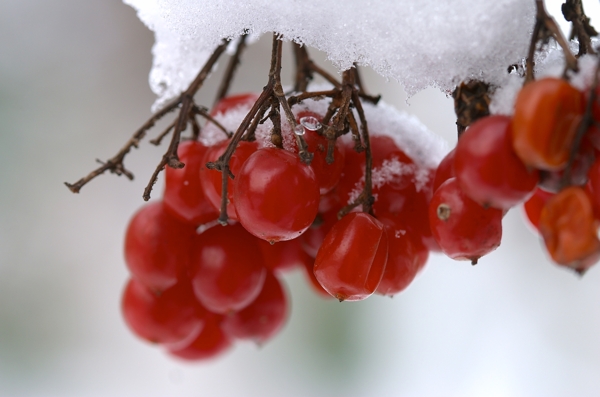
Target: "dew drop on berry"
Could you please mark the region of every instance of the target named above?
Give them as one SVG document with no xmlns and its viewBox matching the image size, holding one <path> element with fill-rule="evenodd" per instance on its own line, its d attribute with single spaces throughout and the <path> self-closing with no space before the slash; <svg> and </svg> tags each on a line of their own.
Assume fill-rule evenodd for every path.
<svg viewBox="0 0 600 397">
<path fill-rule="evenodd" d="M 303 126 L 301 125 L 296 125 L 296 127 L 294 129 L 294 133 L 299 136 L 303 136 L 305 134 L 305 130 Z"/>
<path fill-rule="evenodd" d="M 305 128 L 310 131 L 318 131 L 322 126 L 321 124 L 315 117 L 311 116 L 304 116 L 306 117 L 301 117 L 299 120 L 301 125 Z"/>
</svg>

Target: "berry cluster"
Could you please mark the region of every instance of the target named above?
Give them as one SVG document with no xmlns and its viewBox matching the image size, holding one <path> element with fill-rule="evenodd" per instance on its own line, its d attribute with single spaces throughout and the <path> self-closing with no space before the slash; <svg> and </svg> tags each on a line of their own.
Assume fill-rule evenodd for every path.
<svg viewBox="0 0 600 397">
<path fill-rule="evenodd" d="M 222 201 L 223 180 L 221 172 L 206 166 L 220 159 L 231 140 L 219 140 L 206 144 L 198 140 L 186 140 L 179 145 L 178 154 L 185 167 L 181 169 L 167 168 L 164 198 L 143 207 L 132 219 L 126 232 L 125 259 L 132 276 L 123 294 L 123 311 L 126 322 L 135 334 L 148 341 L 163 345 L 170 354 L 186 359 L 205 359 L 225 351 L 236 338 L 264 343 L 276 334 L 286 319 L 288 309 L 287 300 L 279 277 L 282 272 L 299 267 L 305 269 L 309 282 L 321 296 L 347 300 L 361 300 L 373 294 L 392 295 L 406 288 L 426 262 L 431 249 L 439 250 L 425 219 L 432 192 L 433 170 L 416 164 L 388 135 L 372 135 L 368 151 L 347 139 L 328 139 L 323 135 L 322 114 L 305 107 L 295 113 L 299 128 L 293 130 L 287 126 L 277 136 L 240 141 L 228 164 L 232 178 L 227 179 L 227 201 Z M 256 95 L 246 94 L 223 99 L 211 112 L 217 118 L 225 118 L 256 99 Z M 347 203 L 360 202 L 365 190 L 367 161 L 371 162 L 372 199 L 363 200 L 372 204 L 372 214 L 357 212 L 358 206 Z M 301 161 L 295 137 L 301 133 L 313 158 L 309 166 Z M 222 227 L 217 220 L 225 203 L 229 223 Z M 281 148 L 273 147 L 279 135 Z"/>
<path fill-rule="evenodd" d="M 526 213 L 532 224 L 539 230 L 549 254 L 556 263 L 583 273 L 600 258 L 600 242 L 597 235 L 600 194 L 600 165 L 598 129 L 591 119 L 600 119 L 600 105 L 589 98 L 590 93 L 581 92 L 562 79 L 544 78 L 525 85 L 518 94 L 513 117 L 495 115 L 482 118 L 473 123 L 460 138 L 455 149 L 442 160 L 436 173 L 434 185 L 435 191 L 430 207 L 429 216 L 432 231 L 443 252 L 452 258 L 475 261 L 499 246 L 502 232 L 501 220 L 505 212 L 523 201 Z"/>
</svg>

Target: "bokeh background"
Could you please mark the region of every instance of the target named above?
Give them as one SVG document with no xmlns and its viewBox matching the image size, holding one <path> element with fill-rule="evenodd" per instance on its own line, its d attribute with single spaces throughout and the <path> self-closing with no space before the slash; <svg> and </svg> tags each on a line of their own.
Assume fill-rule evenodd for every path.
<svg viewBox="0 0 600 397">
<path fill-rule="evenodd" d="M 503 246 L 474 266 L 433 255 L 425 270 L 406 291 L 392 299 L 376 297 L 357 303 L 326 302 L 313 294 L 299 271 L 286 277 L 293 308 L 287 326 L 278 337 L 260 349 L 252 344 L 239 344 L 225 356 L 213 362 L 191 365 L 169 359 L 163 352 L 135 338 L 124 325 L 119 310 L 121 292 L 127 276 L 122 254 L 123 232 L 132 213 L 142 205 L 141 192 L 164 149 L 145 144 L 129 156 L 126 163 L 136 176 L 134 183 L 111 175 L 100 177 L 75 196 L 62 183 L 77 180 L 96 166 L 94 159 L 111 157 L 148 116 L 154 97 L 147 85 L 153 35 L 137 19 L 134 10 L 117 1 L 39 0 L 1 0 L 0 5 L 0 281 L 0 396 L 505 396 L 600 396 L 600 268 L 594 268 L 581 279 L 547 261 L 539 240 L 526 226 L 519 208 L 505 216 Z M 442 93 L 429 89 L 407 100 L 400 86 L 365 71 L 366 86 L 398 107 L 417 115 L 429 128 L 455 145 L 453 102 Z M 255 45 L 244 55 L 244 67 L 235 83 L 234 91 L 258 90 L 264 85 L 269 53 L 269 39 Z M 597 1 L 586 1 L 587 12 L 600 26 L 600 8 Z M 547 6 L 557 13 L 560 1 L 549 1 Z M 160 197 L 160 183 L 153 194 Z"/>
</svg>

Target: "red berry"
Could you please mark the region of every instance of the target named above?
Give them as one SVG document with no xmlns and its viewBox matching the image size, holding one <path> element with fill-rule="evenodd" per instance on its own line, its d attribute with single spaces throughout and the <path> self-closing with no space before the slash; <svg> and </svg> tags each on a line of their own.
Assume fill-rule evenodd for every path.
<svg viewBox="0 0 600 397">
<path fill-rule="evenodd" d="M 344 146 L 340 140 L 335 140 L 333 148 L 333 157 L 334 161 L 331 164 L 326 161 L 327 156 L 328 144 L 327 139 L 316 131 L 305 127 L 305 133 L 304 138 L 308 146 L 308 151 L 314 155 L 310 165 L 314 172 L 318 182 L 320 191 L 322 195 L 331 191 L 338 183 L 344 167 L 345 159 L 345 151 Z M 299 113 L 296 118 L 300 125 L 307 125 L 315 123 L 320 123 L 322 117 L 316 113 L 305 111 Z M 294 145 L 295 151 L 297 151 L 296 145 Z"/>
<path fill-rule="evenodd" d="M 221 329 L 222 316 L 209 312 L 205 326 L 198 336 L 190 343 L 183 347 L 175 349 L 169 349 L 170 354 L 178 358 L 191 361 L 209 360 L 227 351 L 232 345 L 232 341 Z"/>
<path fill-rule="evenodd" d="M 600 259 L 600 242 L 597 235 L 599 223 L 594 217 L 592 203 L 582 187 L 573 186 L 564 189 L 549 199 L 542 210 L 539 225 L 539 229 L 549 254 L 556 263 L 572 268 L 578 271 L 584 271 Z"/>
<path fill-rule="evenodd" d="M 229 111 L 239 107 L 247 107 L 251 106 L 255 103 L 259 96 L 258 94 L 254 93 L 243 93 L 229 96 L 222 99 L 216 104 L 210 112 L 211 116 L 215 116 L 219 114 L 227 113 Z"/>
<path fill-rule="evenodd" d="M 533 194 L 523 205 L 524 210 L 527 217 L 530 223 L 537 229 L 539 229 L 539 221 L 542 209 L 547 201 L 556 194 L 544 190 L 536 187 Z"/>
<path fill-rule="evenodd" d="M 535 187 L 539 179 L 537 170 L 526 166 L 513 151 L 510 128 L 511 120 L 508 116 L 495 115 L 482 118 L 474 122 L 462 135 L 457 143 L 454 164 L 454 171 L 462 191 L 473 200 L 484 206 L 491 206 L 495 208 L 508 209 L 525 200 Z"/>
<path fill-rule="evenodd" d="M 126 231 L 124 252 L 126 265 L 134 277 L 149 288 L 158 292 L 166 289 L 176 284 L 182 275 L 186 272 L 189 262 L 189 256 L 192 238 L 195 233 L 195 227 L 189 224 L 183 223 L 174 218 L 166 212 L 162 202 L 154 202 L 146 205 L 139 210 L 131 220 Z"/>
<path fill-rule="evenodd" d="M 199 179 L 198 174 L 203 165 L 203 159 L 208 147 L 196 141 L 184 141 L 179 145 L 178 152 L 179 160 L 186 164 L 183 169 L 174 169 L 170 167 L 166 167 L 166 186 L 164 196 L 164 200 L 165 208 L 173 215 L 181 220 L 197 226 L 214 220 L 218 218 L 218 213 L 210 202 L 206 198 Z"/>
<path fill-rule="evenodd" d="M 433 235 L 444 253 L 453 259 L 462 260 L 469 260 L 475 264 L 480 257 L 496 249 L 500 244 L 502 232 L 502 223 L 503 211 L 495 208 L 484 208 L 469 198 L 460 190 L 456 178 L 451 178 L 442 184 L 434 194 L 429 207 L 429 219 Z"/>
<path fill-rule="evenodd" d="M 527 84 L 521 90 L 516 99 L 514 115 L 512 121 L 512 136 L 514 149 L 519 158 L 527 165 L 538 169 L 552 171 L 561 169 L 566 165 L 577 128 L 584 110 L 584 103 L 582 94 L 563 79 L 555 78 L 544 78 Z"/>
<path fill-rule="evenodd" d="M 220 211 L 222 194 L 222 173 L 217 170 L 207 168 L 205 164 L 209 162 L 215 162 L 225 151 L 230 141 L 228 140 L 216 144 L 208 149 L 203 160 L 204 165 L 200 169 L 200 179 L 202 187 L 207 199 L 217 211 Z M 229 162 L 229 169 L 236 178 L 242 165 L 250 155 L 257 150 L 258 144 L 255 142 L 240 141 Z M 227 183 L 227 195 L 228 199 L 227 210 L 227 214 L 230 219 L 238 220 L 238 218 L 234 204 L 234 194 L 235 184 L 229 177 Z"/>
<path fill-rule="evenodd" d="M 427 249 L 416 235 L 409 232 L 400 219 L 384 215 L 377 218 L 384 224 L 389 242 L 388 259 L 382 279 L 376 291 L 378 294 L 392 296 L 402 291 L 412 282 L 416 275 L 423 267 L 427 261 L 429 254 Z"/>
<path fill-rule="evenodd" d="M 188 343 L 199 334 L 204 324 L 206 313 L 200 311 L 196 304 L 190 287 L 185 283 L 178 284 L 160 294 L 156 294 L 134 279 L 130 279 L 124 291 L 122 301 L 122 309 L 124 318 L 127 324 L 136 335 L 150 342 L 177 346 Z"/>
<path fill-rule="evenodd" d="M 318 211 L 319 199 L 319 190 L 313 170 L 301 162 L 297 156 L 287 151 L 275 148 L 263 148 L 251 155 L 242 166 L 235 180 L 234 197 L 234 202 L 239 219 L 243 226 L 253 235 L 270 242 L 284 241 L 296 238 L 306 230 L 312 223 Z"/>
<path fill-rule="evenodd" d="M 314 271 L 316 278 L 326 291 L 339 300 L 355 301 L 365 299 L 375 291 L 381 280 L 386 264 L 388 253 L 388 239 L 382 223 L 373 217 L 365 213 L 354 212 L 347 215 L 335 224 L 325 238 L 315 260 Z"/>
<path fill-rule="evenodd" d="M 280 282 L 271 272 L 268 272 L 261 292 L 258 296 L 250 305 L 239 311 L 230 313 L 224 317 L 222 328 L 225 333 L 234 338 L 240 339 L 251 340 L 259 344 L 263 344 L 274 336 L 282 327 L 287 319 L 288 311 L 288 305 L 284 289 Z"/>
<path fill-rule="evenodd" d="M 275 272 L 287 272 L 301 266 L 303 262 L 303 254 L 302 245 L 300 239 L 295 239 L 287 241 L 283 241 L 273 244 L 261 239 L 256 239 L 263 255 L 265 268 Z"/>
<path fill-rule="evenodd" d="M 453 149 L 444 157 L 436 169 L 433 182 L 432 191 L 435 192 L 439 186 L 443 183 L 448 179 L 455 177 L 454 167 L 455 155 L 456 149 Z"/>
<path fill-rule="evenodd" d="M 266 271 L 263 265 L 263 258 L 255 238 L 247 233 L 240 224 L 226 226 L 216 226 L 194 237 L 190 268 L 190 276 L 195 295 L 205 308 L 213 312 L 222 314 L 232 311 L 240 310 L 252 302 L 260 292 L 264 281 Z"/>
</svg>

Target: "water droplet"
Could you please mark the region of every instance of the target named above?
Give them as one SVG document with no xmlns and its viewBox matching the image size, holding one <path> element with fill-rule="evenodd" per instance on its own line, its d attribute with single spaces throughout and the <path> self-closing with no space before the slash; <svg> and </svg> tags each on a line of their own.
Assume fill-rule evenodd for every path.
<svg viewBox="0 0 600 397">
<path fill-rule="evenodd" d="M 305 130 L 303 126 L 301 125 L 297 125 L 294 130 L 294 133 L 299 136 L 303 136 L 305 134 Z"/>
<path fill-rule="evenodd" d="M 315 131 L 319 130 L 322 126 L 321 124 L 315 117 L 311 116 L 307 116 L 300 118 L 300 124 L 310 131 Z"/>
</svg>

